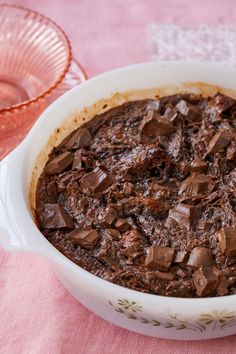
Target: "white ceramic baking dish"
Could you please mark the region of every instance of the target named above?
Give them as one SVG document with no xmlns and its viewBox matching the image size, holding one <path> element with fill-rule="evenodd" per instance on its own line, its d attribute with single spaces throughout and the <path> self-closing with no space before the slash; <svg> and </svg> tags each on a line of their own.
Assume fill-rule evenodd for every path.
<svg viewBox="0 0 236 354">
<path fill-rule="evenodd" d="M 190 340 L 220 337 L 236 333 L 236 295 L 214 298 L 191 299 L 175 298 L 146 294 L 121 287 L 101 279 L 89 273 L 73 263 L 53 247 L 44 237 L 35 225 L 31 207 L 34 202 L 34 190 L 36 181 L 48 153 L 53 144 L 57 143 L 70 131 L 80 124 L 85 119 L 90 119 L 94 112 L 109 108 L 109 102 L 113 105 L 138 95 L 115 94 L 119 92 L 148 89 L 167 85 L 174 86 L 184 82 L 192 83 L 196 90 L 199 81 L 232 89 L 236 89 L 236 70 L 213 64 L 185 63 L 169 63 L 150 63 L 131 66 L 111 71 L 93 78 L 73 89 L 64 95 L 54 103 L 43 113 L 22 144 L 0 163 L 0 246 L 9 251 L 26 251 L 40 255 L 46 258 L 55 265 L 55 270 L 62 283 L 71 293 L 77 299 L 89 309 L 103 318 L 126 329 L 147 335 L 165 338 Z M 86 107 L 93 107 L 93 109 L 84 109 Z M 84 113 L 79 114 L 82 109 Z"/>
</svg>

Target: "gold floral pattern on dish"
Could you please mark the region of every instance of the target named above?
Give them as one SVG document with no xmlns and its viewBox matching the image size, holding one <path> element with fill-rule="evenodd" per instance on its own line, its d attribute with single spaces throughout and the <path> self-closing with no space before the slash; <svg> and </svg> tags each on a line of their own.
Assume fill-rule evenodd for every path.
<svg viewBox="0 0 236 354">
<path fill-rule="evenodd" d="M 236 312 L 231 311 L 227 310 L 215 310 L 211 312 L 202 314 L 194 321 L 187 319 L 183 318 L 180 313 L 169 313 L 163 314 L 163 318 L 147 318 L 142 316 L 143 307 L 134 301 L 130 301 L 126 299 L 118 299 L 115 305 L 112 301 L 108 301 L 109 305 L 113 307 L 115 311 L 121 314 L 131 320 L 139 321 L 143 324 L 147 324 L 158 327 L 168 328 L 172 328 L 178 330 L 183 330 L 198 331 L 203 332 L 209 329 L 213 331 L 218 329 L 222 330 L 231 327 L 236 326 Z"/>
</svg>

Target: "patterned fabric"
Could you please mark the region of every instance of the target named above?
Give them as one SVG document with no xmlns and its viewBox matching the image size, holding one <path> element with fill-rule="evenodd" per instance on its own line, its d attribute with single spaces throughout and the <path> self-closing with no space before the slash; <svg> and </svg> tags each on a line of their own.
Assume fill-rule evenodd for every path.
<svg viewBox="0 0 236 354">
<path fill-rule="evenodd" d="M 236 40 L 236 26 L 220 25 L 181 26 L 174 24 L 151 24 L 148 27 L 148 46 L 149 58 L 151 61 L 166 60 L 204 61 L 208 61 L 220 63 L 231 66 L 236 66 L 236 48 L 235 44 Z"/>
</svg>

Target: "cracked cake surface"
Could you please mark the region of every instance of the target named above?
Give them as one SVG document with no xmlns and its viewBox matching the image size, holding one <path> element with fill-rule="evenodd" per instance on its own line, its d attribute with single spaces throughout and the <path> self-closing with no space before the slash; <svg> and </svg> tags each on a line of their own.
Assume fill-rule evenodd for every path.
<svg viewBox="0 0 236 354">
<path fill-rule="evenodd" d="M 122 286 L 148 293 L 169 296 L 186 297 L 222 296 L 236 293 L 236 135 L 236 100 L 219 93 L 212 97 L 189 94 L 180 94 L 154 99 L 139 100 L 127 102 L 96 116 L 73 132 L 52 150 L 38 182 L 36 194 L 36 213 L 38 226 L 43 234 L 55 247 L 76 264 L 97 276 Z"/>
</svg>

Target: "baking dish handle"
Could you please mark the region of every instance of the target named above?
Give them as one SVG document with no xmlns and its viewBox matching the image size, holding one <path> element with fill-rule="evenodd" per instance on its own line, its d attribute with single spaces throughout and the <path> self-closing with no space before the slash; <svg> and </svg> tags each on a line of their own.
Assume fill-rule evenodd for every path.
<svg viewBox="0 0 236 354">
<path fill-rule="evenodd" d="M 31 221 L 30 213 L 25 210 L 25 204 L 22 187 L 20 181 L 26 177 L 24 174 L 23 178 L 18 172 L 22 171 L 22 167 L 24 152 L 25 145 L 22 144 L 3 160 L 0 163 L 0 247 L 7 251 L 20 251 L 33 253 L 47 258 L 57 260 L 58 257 L 54 255 L 55 251 L 53 246 L 51 247 L 45 242 L 45 238 L 41 237 L 37 237 L 37 232 L 39 232 L 35 224 Z"/>
<path fill-rule="evenodd" d="M 10 218 L 10 214 L 14 209 L 13 204 L 9 195 L 9 168 L 10 162 L 8 157 L 0 162 L 0 247 L 8 251 L 19 250 L 25 250 L 24 243 L 25 243 L 21 236 L 19 232 L 17 232 L 15 223 L 13 221 L 11 216 Z"/>
</svg>

